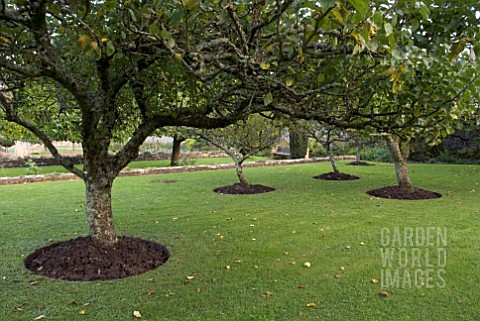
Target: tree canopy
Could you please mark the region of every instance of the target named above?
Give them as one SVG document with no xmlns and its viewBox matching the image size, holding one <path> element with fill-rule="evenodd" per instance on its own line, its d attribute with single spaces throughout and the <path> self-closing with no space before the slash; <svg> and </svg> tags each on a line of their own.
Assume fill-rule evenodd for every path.
<svg viewBox="0 0 480 321">
<path fill-rule="evenodd" d="M 205 130 L 189 130 L 192 135 L 196 134 L 210 144 L 220 149 L 230 156 L 234 162 L 236 169 L 237 177 L 239 178 L 240 184 L 247 185 L 249 184 L 244 175 L 242 166 L 243 162 L 257 153 L 272 147 L 275 143 L 279 141 L 284 130 L 282 124 L 273 121 L 259 115 L 251 115 L 247 118 L 224 128 Z"/>
</svg>

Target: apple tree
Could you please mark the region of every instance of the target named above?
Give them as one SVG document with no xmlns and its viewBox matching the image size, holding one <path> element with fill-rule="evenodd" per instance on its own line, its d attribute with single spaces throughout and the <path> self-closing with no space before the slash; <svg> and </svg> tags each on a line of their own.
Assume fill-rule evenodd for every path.
<svg viewBox="0 0 480 321">
<path fill-rule="evenodd" d="M 238 121 L 238 122 L 223 128 L 203 130 L 191 130 L 191 134 L 196 134 L 210 144 L 220 149 L 230 156 L 234 162 L 237 176 L 241 185 L 249 185 L 244 173 L 242 165 L 246 160 L 259 152 L 271 147 L 280 139 L 283 132 L 282 126 L 263 116 L 256 114 L 250 115 L 247 119 Z"/>
<path fill-rule="evenodd" d="M 0 96 L 0 118 L 25 128 L 41 140 L 58 162 L 85 182 L 86 194 L 86 208 L 91 238 L 100 245 L 111 246 L 117 242 L 117 234 L 113 222 L 111 199 L 112 185 L 119 172 L 135 158 L 143 141 L 157 129 L 166 126 L 185 126 L 199 128 L 214 128 L 226 126 L 266 106 L 251 104 L 264 92 L 251 90 L 267 51 L 266 47 L 278 41 L 274 32 L 276 23 L 294 1 L 288 0 L 267 4 L 261 1 L 242 3 L 219 1 L 202 2 L 193 0 L 171 1 L 59 1 L 39 0 L 31 1 L 13 0 L 0 2 L 0 74 L 3 84 Z M 31 90 L 36 86 L 53 90 L 50 96 L 55 102 L 48 106 L 55 109 L 54 115 L 60 115 L 63 103 L 69 101 L 68 108 L 64 108 L 65 123 L 78 122 L 72 125 L 82 144 L 85 167 L 81 170 L 77 168 L 55 148 L 50 130 L 30 114 L 31 108 L 42 91 Z M 116 154 L 109 154 L 109 146 L 116 137 L 123 137 L 127 130 L 129 139 Z"/>
</svg>

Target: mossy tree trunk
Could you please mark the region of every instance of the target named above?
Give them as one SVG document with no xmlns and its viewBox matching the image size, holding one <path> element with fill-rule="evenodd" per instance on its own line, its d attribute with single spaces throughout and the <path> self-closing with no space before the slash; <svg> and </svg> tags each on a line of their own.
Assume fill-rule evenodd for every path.
<svg viewBox="0 0 480 321">
<path fill-rule="evenodd" d="M 361 139 L 357 139 L 356 142 L 356 161 L 357 163 L 361 161 L 361 155 L 362 145 L 362 141 Z"/>
<path fill-rule="evenodd" d="M 325 146 L 328 152 L 328 154 L 329 160 L 332 166 L 332 168 L 335 173 L 339 173 L 340 172 L 336 163 L 335 157 L 333 151 L 332 144 L 334 143 L 330 142 L 327 142 Z"/>
<path fill-rule="evenodd" d="M 108 179 L 92 179 L 88 178 L 85 182 L 86 188 L 86 211 L 88 220 L 90 235 L 95 242 L 105 245 L 114 245 L 117 241 L 117 236 L 115 227 L 113 223 L 113 218 L 111 202 L 111 193 L 113 181 Z"/>
<path fill-rule="evenodd" d="M 241 185 L 249 185 L 249 184 L 245 177 L 242 164 L 243 164 L 243 160 L 235 160 L 236 173 Z"/>
<path fill-rule="evenodd" d="M 408 168 L 408 159 L 410 152 L 410 140 L 402 141 L 400 137 L 391 135 L 386 137 L 387 145 L 393 157 L 396 171 L 398 186 L 405 189 L 412 190 L 413 186 L 409 173 Z"/>
<path fill-rule="evenodd" d="M 182 142 L 186 140 L 186 138 L 176 135 L 174 135 L 173 140 L 172 152 L 171 157 L 170 166 L 179 166 L 179 162 L 180 156 L 181 146 Z"/>
</svg>

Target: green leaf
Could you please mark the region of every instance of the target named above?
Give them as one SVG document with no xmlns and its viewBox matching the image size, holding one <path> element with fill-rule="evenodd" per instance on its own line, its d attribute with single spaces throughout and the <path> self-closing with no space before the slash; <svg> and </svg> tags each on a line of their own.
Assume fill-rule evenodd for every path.
<svg viewBox="0 0 480 321">
<path fill-rule="evenodd" d="M 293 85 L 294 80 L 290 77 L 286 79 L 285 82 L 286 86 L 289 87 Z"/>
<path fill-rule="evenodd" d="M 373 16 L 373 20 L 374 24 L 378 27 L 382 25 L 383 20 L 383 16 L 382 15 L 379 11 L 376 11 Z"/>
<path fill-rule="evenodd" d="M 317 77 L 317 81 L 320 83 L 322 83 L 325 79 L 325 75 L 323 73 L 319 73 Z"/>
<path fill-rule="evenodd" d="M 377 51 L 378 49 L 378 42 L 375 38 L 373 39 L 367 43 L 367 48 L 371 51 Z"/>
<path fill-rule="evenodd" d="M 405 58 L 405 53 L 400 48 L 396 47 L 392 50 L 392 56 L 396 59 L 400 60 L 404 60 Z"/>
<path fill-rule="evenodd" d="M 114 0 L 109 0 L 105 2 L 99 10 L 98 8 L 97 14 L 100 15 L 104 15 L 109 12 L 109 11 L 117 6 L 118 6 L 118 2 Z"/>
<path fill-rule="evenodd" d="M 166 27 L 162 27 L 162 29 L 160 33 L 161 38 L 165 40 L 167 40 L 171 38 L 171 34 L 164 28 Z"/>
<path fill-rule="evenodd" d="M 420 116 L 420 112 L 419 108 L 415 108 L 413 111 L 413 114 L 415 118 L 418 118 Z"/>
<path fill-rule="evenodd" d="M 134 11 L 131 9 L 129 9 L 129 12 L 131 17 L 134 22 L 137 22 L 137 18 Z"/>
<path fill-rule="evenodd" d="M 386 30 L 386 35 L 387 37 L 391 35 L 393 32 L 393 28 L 391 24 L 387 22 L 384 24 L 385 32 Z"/>
<path fill-rule="evenodd" d="M 361 0 L 349 0 L 350 3 L 355 7 L 356 11 L 362 15 L 364 17 L 366 17 L 369 7 L 369 1 Z"/>
<path fill-rule="evenodd" d="M 426 20 L 429 19 L 430 11 L 428 7 L 423 3 L 421 2 L 417 2 L 416 5 L 416 9 L 417 7 L 418 11 L 422 16 L 422 18 Z"/>
<path fill-rule="evenodd" d="M 112 42 L 108 40 L 106 48 L 107 56 L 111 56 L 115 54 L 115 48 Z"/>
<path fill-rule="evenodd" d="M 344 20 L 342 14 L 338 8 L 336 8 L 332 10 L 332 12 L 336 19 L 342 24 L 344 24 Z"/>
<path fill-rule="evenodd" d="M 195 7 L 199 5 L 198 4 L 199 0 L 181 0 L 181 2 L 186 9 L 190 9 Z"/>
<path fill-rule="evenodd" d="M 156 21 L 150 25 L 149 30 L 150 34 L 154 35 L 155 36 L 160 37 L 161 35 L 161 31 L 159 26 L 158 21 Z"/>
<path fill-rule="evenodd" d="M 356 44 L 353 49 L 353 50 L 352 54 L 355 55 L 356 55 L 363 51 L 361 46 L 360 46 L 357 44 Z"/>
<path fill-rule="evenodd" d="M 322 9 L 328 9 L 336 5 L 336 0 L 321 0 L 317 1 Z"/>
<path fill-rule="evenodd" d="M 184 13 L 184 11 L 182 10 L 177 10 L 175 11 L 174 11 L 171 19 L 172 23 L 175 28 L 179 28 L 178 27 L 183 17 Z"/>
<path fill-rule="evenodd" d="M 263 70 L 268 70 L 270 68 L 270 64 L 268 63 L 263 62 L 261 63 L 260 64 L 260 68 Z"/>
<path fill-rule="evenodd" d="M 466 44 L 466 40 L 464 38 L 462 39 L 451 47 L 450 54 L 449 52 L 448 57 L 450 60 L 452 62 L 457 59 L 458 55 L 464 50 Z"/>
<path fill-rule="evenodd" d="M 173 38 L 169 38 L 167 42 L 167 46 L 170 50 L 171 49 L 175 46 L 175 40 Z"/>
<path fill-rule="evenodd" d="M 378 74 L 381 77 L 388 77 L 392 75 L 395 71 L 396 70 L 395 67 L 392 66 L 387 69 L 383 71 Z"/>
<path fill-rule="evenodd" d="M 271 92 L 270 92 L 266 94 L 264 98 L 264 105 L 266 106 L 270 105 L 273 101 L 273 96 Z"/>
</svg>

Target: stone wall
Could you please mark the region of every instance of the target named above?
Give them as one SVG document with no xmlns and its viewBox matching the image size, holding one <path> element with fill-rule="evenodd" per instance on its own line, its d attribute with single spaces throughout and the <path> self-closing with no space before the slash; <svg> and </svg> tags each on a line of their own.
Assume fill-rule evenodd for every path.
<svg viewBox="0 0 480 321">
<path fill-rule="evenodd" d="M 0 157 L 0 168 L 6 168 L 25 167 L 28 160 L 31 159 L 40 167 L 44 166 L 48 166 L 59 165 L 57 161 L 52 157 L 35 157 L 13 158 L 4 158 Z M 225 153 L 216 151 L 210 152 L 190 152 L 182 153 L 180 157 L 189 159 L 204 158 L 224 157 L 227 155 Z M 170 159 L 170 153 L 154 153 L 146 152 L 139 155 L 136 160 L 166 160 Z M 74 165 L 81 164 L 83 160 L 81 154 L 76 156 L 64 156 L 71 160 Z"/>
<path fill-rule="evenodd" d="M 122 171 L 119 176 L 139 176 L 157 174 L 161 174 L 185 172 L 205 171 L 210 170 L 233 169 L 235 164 L 219 164 L 217 165 L 207 165 L 187 166 L 165 167 L 142 169 L 137 169 Z M 32 175 L 13 177 L 0 177 L 0 185 L 19 184 L 50 181 L 69 180 L 75 180 L 79 178 L 73 174 Z M 248 162 L 243 164 L 243 167 L 250 167 L 273 166 L 288 165 L 321 162 L 325 162 L 329 161 L 328 157 L 322 157 L 318 158 L 285 160 L 276 160 L 268 161 Z M 355 160 L 355 156 L 337 156 L 335 160 Z"/>
<path fill-rule="evenodd" d="M 50 166 L 59 165 L 57 161 L 52 157 L 25 157 L 21 158 L 0 158 L 0 168 L 11 168 L 26 167 L 26 162 L 31 159 L 39 166 Z M 72 156 L 65 157 L 70 159 L 74 165 L 82 163 L 82 155 Z"/>
</svg>

